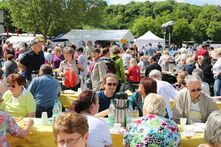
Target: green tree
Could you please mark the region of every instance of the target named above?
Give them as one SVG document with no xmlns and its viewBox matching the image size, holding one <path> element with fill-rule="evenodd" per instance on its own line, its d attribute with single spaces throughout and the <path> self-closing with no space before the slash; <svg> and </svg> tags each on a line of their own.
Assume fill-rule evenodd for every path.
<svg viewBox="0 0 221 147">
<path fill-rule="evenodd" d="M 82 28 L 83 24 L 95 25 L 97 21 L 99 23 L 102 16 L 99 12 L 103 11 L 104 5 L 105 3 L 101 0 L 8 0 L 9 6 L 10 11 L 13 22 L 15 26 L 23 30 L 28 32 L 43 33 L 45 40 L 47 35 L 51 33 L 58 28 L 67 31 L 73 28 Z"/>
<path fill-rule="evenodd" d="M 220 36 L 221 32 L 221 22 L 211 21 L 209 27 L 207 28 L 207 32 L 206 33 L 210 39 L 211 39 L 216 42 L 221 42 L 221 34 Z"/>
<path fill-rule="evenodd" d="M 151 17 L 145 17 L 147 18 L 143 17 L 139 17 L 141 18 L 136 19 L 133 24 L 131 28 L 132 31 L 137 37 L 142 35 L 146 33 L 146 32 L 150 30 L 150 31 L 154 32 L 155 28 L 155 26 L 154 19 Z"/>
<path fill-rule="evenodd" d="M 189 25 L 188 20 L 184 19 L 181 19 L 177 20 L 174 24 L 174 29 L 172 34 L 172 38 L 173 42 L 179 45 L 181 45 L 183 41 L 187 41 L 191 39 L 191 29 Z"/>
</svg>

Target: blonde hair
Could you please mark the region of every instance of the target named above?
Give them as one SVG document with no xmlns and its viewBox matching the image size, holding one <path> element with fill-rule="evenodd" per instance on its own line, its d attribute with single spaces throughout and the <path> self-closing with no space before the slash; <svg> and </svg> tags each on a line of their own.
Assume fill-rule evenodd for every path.
<svg viewBox="0 0 221 147">
<path fill-rule="evenodd" d="M 184 71 L 180 71 L 177 76 L 177 83 L 181 84 L 185 84 L 185 78 L 188 74 Z"/>
<path fill-rule="evenodd" d="M 143 109 L 143 113 L 144 115 L 149 114 L 154 114 L 162 116 L 165 116 L 166 112 L 165 110 L 166 108 L 166 103 L 163 97 L 159 95 L 154 93 L 151 93 L 145 97 L 144 102 Z"/>
<path fill-rule="evenodd" d="M 88 131 L 89 127 L 87 121 L 87 119 L 82 115 L 75 112 L 64 112 L 60 114 L 56 119 L 53 126 L 53 133 L 56 139 L 57 139 L 57 135 L 61 132 L 68 133 L 66 134 L 78 133 L 82 135 L 82 136 L 86 134 Z"/>
<path fill-rule="evenodd" d="M 130 66 L 136 66 L 137 64 L 137 62 L 135 58 L 131 58 L 130 61 Z"/>
</svg>

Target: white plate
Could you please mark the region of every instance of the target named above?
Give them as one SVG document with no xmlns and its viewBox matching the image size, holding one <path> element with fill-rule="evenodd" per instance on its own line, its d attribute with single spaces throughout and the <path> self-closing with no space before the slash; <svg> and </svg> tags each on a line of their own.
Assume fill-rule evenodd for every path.
<svg viewBox="0 0 221 147">
<path fill-rule="evenodd" d="M 76 92 L 72 90 L 64 90 L 63 92 L 66 94 L 76 94 Z"/>
<path fill-rule="evenodd" d="M 204 132 L 204 131 L 206 127 L 205 123 L 196 123 L 192 124 L 194 126 L 194 130 L 196 133 L 200 133 Z"/>
</svg>

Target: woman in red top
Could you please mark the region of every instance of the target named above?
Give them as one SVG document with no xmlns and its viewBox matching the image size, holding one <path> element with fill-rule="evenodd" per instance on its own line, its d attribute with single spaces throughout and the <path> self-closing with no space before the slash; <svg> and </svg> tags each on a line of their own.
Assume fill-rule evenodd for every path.
<svg viewBox="0 0 221 147">
<path fill-rule="evenodd" d="M 138 67 L 137 62 L 135 58 L 131 58 L 130 61 L 130 65 L 128 69 L 127 77 L 130 82 L 135 83 L 139 83 L 141 78 L 141 75 L 139 65 Z"/>
</svg>

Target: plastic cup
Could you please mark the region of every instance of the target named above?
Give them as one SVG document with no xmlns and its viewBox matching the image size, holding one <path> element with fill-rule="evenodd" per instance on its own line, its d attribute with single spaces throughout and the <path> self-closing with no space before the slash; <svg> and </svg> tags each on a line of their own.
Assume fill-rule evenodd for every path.
<svg viewBox="0 0 221 147">
<path fill-rule="evenodd" d="M 114 123 L 114 133 L 119 134 L 120 132 L 121 124 L 119 123 Z"/>
<path fill-rule="evenodd" d="M 183 132 L 185 136 L 190 137 L 194 135 L 195 134 L 194 127 L 190 125 L 186 125 L 184 128 L 184 132 Z"/>
<path fill-rule="evenodd" d="M 181 126 L 185 126 L 187 122 L 187 118 L 180 118 L 180 124 Z"/>
<path fill-rule="evenodd" d="M 48 123 L 48 117 L 47 112 L 42 112 L 41 120 L 42 124 L 43 125 L 47 125 Z"/>
</svg>

